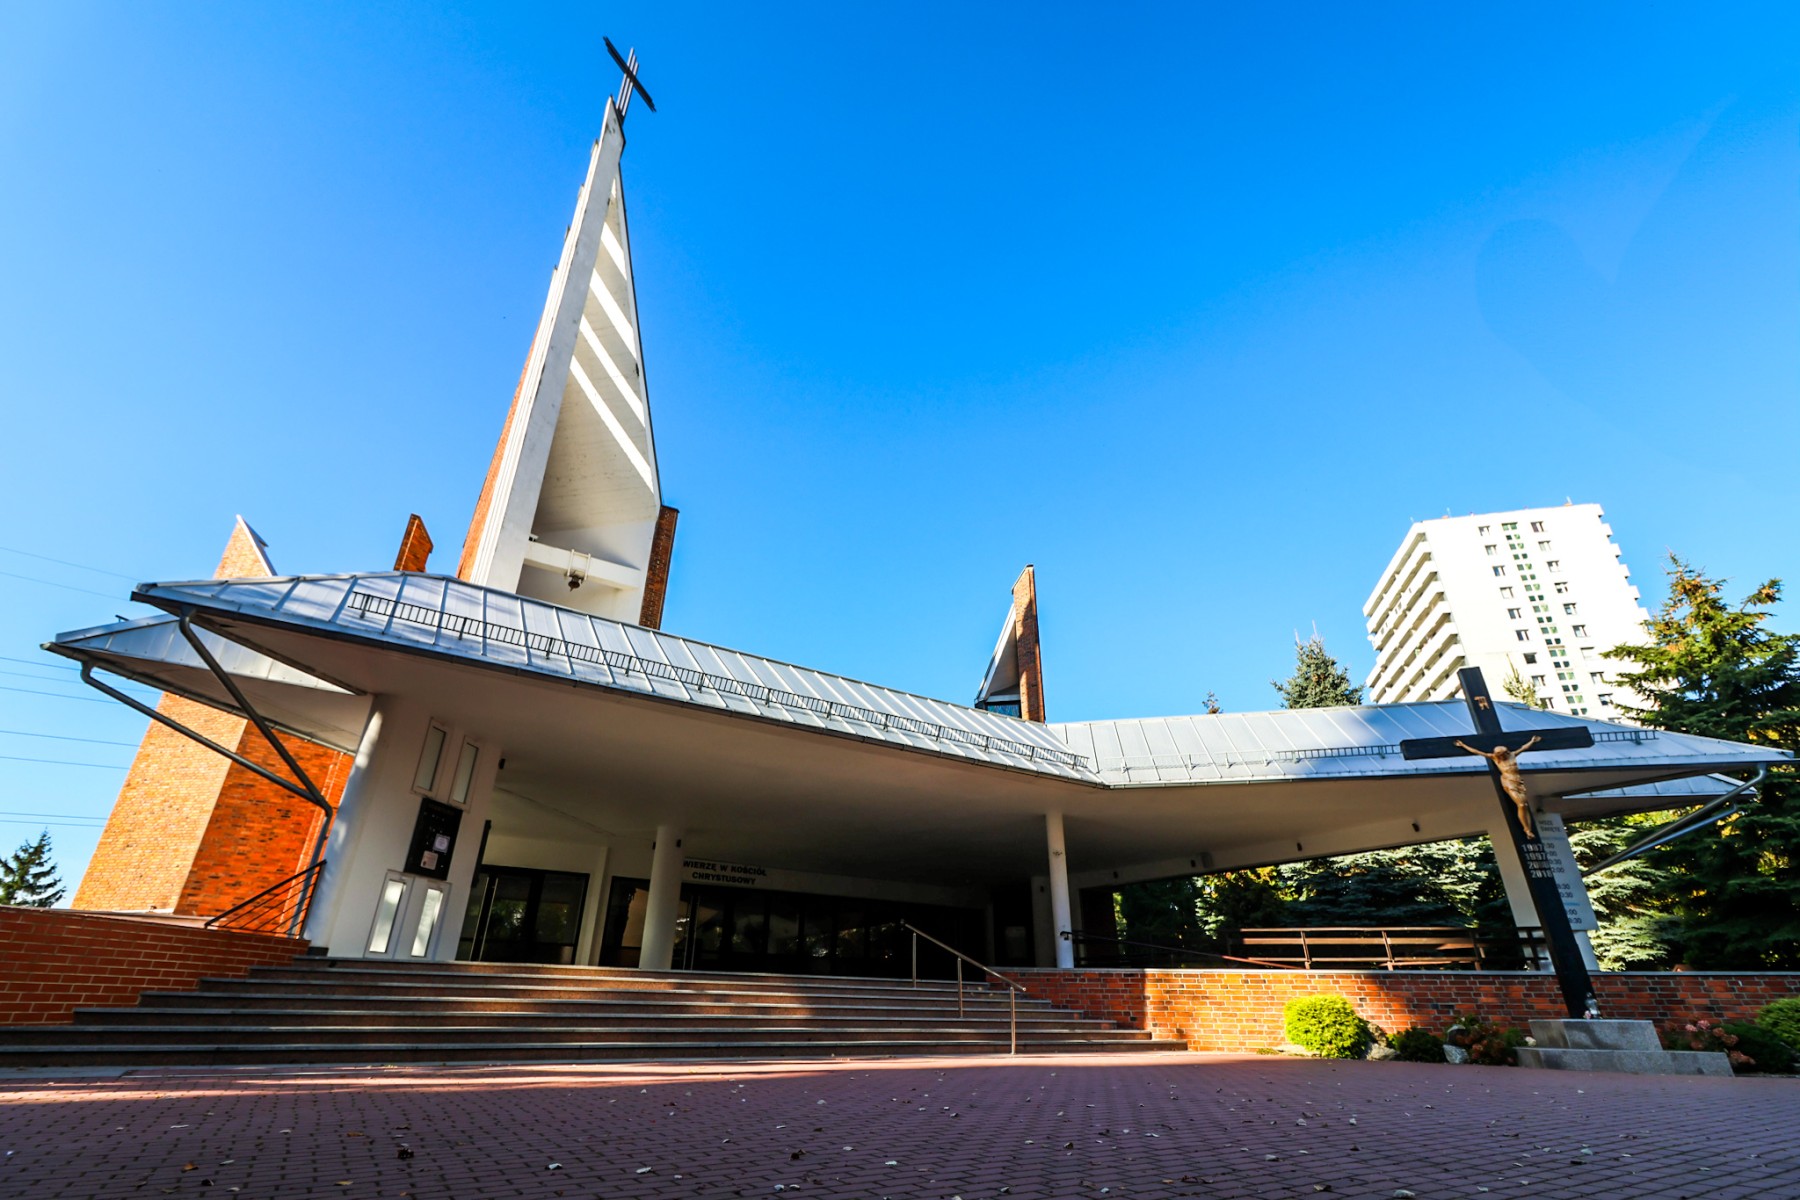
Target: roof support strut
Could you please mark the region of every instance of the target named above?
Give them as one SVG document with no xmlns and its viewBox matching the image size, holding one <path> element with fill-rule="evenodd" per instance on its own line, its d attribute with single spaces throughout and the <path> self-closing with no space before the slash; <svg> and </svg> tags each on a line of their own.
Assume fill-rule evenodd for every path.
<svg viewBox="0 0 1800 1200">
<path fill-rule="evenodd" d="M 1768 775 L 1768 767 L 1759 767 L 1751 778 L 1711 801 L 1699 809 L 1659 827 L 1624 849 L 1583 872 L 1583 877 L 1587 878 L 1692 832 L 1709 823 L 1733 815 L 1743 803 L 1739 798 L 1759 785 Z"/>
<path fill-rule="evenodd" d="M 178 615 L 178 629 L 221 685 L 227 690 L 240 710 L 293 774 L 293 780 L 286 779 L 183 724 L 164 713 L 94 677 L 92 662 L 82 661 L 80 676 L 83 682 L 145 716 L 223 756 L 252 773 L 317 807 L 324 816 L 306 868 L 310 872 L 321 860 L 335 811 L 265 718 L 253 706 L 236 683 L 194 631 L 191 624 L 192 608 L 184 608 Z M 309 875 L 302 896 L 289 923 L 290 936 L 305 919 L 316 877 L 315 871 Z"/>
</svg>

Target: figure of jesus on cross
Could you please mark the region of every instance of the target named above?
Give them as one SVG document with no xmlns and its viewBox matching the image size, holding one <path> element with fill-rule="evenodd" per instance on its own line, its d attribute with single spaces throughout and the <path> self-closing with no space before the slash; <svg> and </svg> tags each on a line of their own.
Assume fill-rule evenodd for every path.
<svg viewBox="0 0 1800 1200">
<path fill-rule="evenodd" d="M 1584 725 L 1541 728 L 1526 733 L 1503 730 L 1480 668 L 1463 668 L 1459 673 L 1463 694 L 1477 731 L 1472 735 L 1410 739 L 1399 743 L 1405 760 L 1445 758 L 1469 753 L 1486 759 L 1493 786 L 1502 803 L 1505 823 L 1525 874 L 1530 894 L 1570 1017 L 1590 1015 L 1594 1009 L 1591 981 L 1545 848 L 1538 839 L 1532 814 L 1530 790 L 1522 773 L 1519 756 L 1528 752 L 1592 747 L 1592 732 Z"/>
<path fill-rule="evenodd" d="M 1542 741 L 1542 736 L 1534 736 L 1514 750 L 1500 744 L 1491 751 L 1482 751 L 1458 739 L 1454 744 L 1465 751 L 1487 758 L 1498 770 L 1502 789 L 1515 805 L 1517 818 L 1527 837 L 1535 837 L 1535 830 L 1530 811 L 1529 794 L 1516 756 L 1530 750 Z"/>
</svg>

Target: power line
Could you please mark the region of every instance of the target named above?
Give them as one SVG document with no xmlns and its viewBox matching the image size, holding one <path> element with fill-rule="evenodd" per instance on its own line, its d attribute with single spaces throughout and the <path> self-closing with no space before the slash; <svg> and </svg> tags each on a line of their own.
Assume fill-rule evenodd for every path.
<svg viewBox="0 0 1800 1200">
<path fill-rule="evenodd" d="M 56 760 L 22 756 L 0 755 L 0 760 L 47 764 L 122 770 L 129 770 L 129 764 L 108 764 L 68 760 Z"/>
<path fill-rule="evenodd" d="M 80 702 L 109 703 L 110 701 L 104 697 L 94 696 L 69 695 L 60 693 L 21 688 L 8 685 L 0 685 L 0 691 L 9 691 L 24 694 L 50 697 Z"/>
<path fill-rule="evenodd" d="M 76 665 L 62 661 L 45 661 L 37 659 L 29 659 L 0 655 L 0 661 L 4 661 L 36 666 L 53 669 L 74 670 L 79 669 Z"/>
<path fill-rule="evenodd" d="M 93 816 L 77 814 L 55 814 L 37 813 L 8 810 L 0 810 L 0 817 L 12 817 L 41 820 L 96 822 L 103 823 L 108 819 L 102 816 Z"/>
<path fill-rule="evenodd" d="M 118 597 L 116 592 L 104 592 L 59 582 L 6 571 L 0 571 L 0 576 L 21 580 L 64 589 L 101 597 L 116 601 Z"/>
<path fill-rule="evenodd" d="M 42 827 L 58 827 L 78 829 L 103 829 L 105 825 L 85 824 L 63 820 L 56 820 L 30 821 L 19 819 L 0 817 L 0 823 L 5 823 L 27 825 L 36 825 Z"/>
<path fill-rule="evenodd" d="M 0 669 L 0 675 L 23 678 L 43 682 L 61 683 L 65 681 L 60 678 L 40 675 L 36 675 L 10 670 Z M 77 681 L 69 680 L 71 684 Z"/>
<path fill-rule="evenodd" d="M 112 576 L 134 582 L 138 582 L 140 578 L 108 570 L 6 546 L 0 546 L 1 551 L 84 570 Z"/>
<path fill-rule="evenodd" d="M 0 729 L 0 735 L 17 736 L 127 747 L 136 747 L 140 743 L 87 738 L 38 732 Z"/>
</svg>

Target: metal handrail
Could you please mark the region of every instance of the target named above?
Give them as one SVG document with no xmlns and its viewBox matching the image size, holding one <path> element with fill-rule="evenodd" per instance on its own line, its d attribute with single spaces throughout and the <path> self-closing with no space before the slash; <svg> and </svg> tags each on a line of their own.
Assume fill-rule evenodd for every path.
<svg viewBox="0 0 1800 1200">
<path fill-rule="evenodd" d="M 1090 941 L 1098 941 L 1127 946 L 1136 946 L 1159 951 L 1196 957 L 1216 959 L 1223 961 L 1273 967 L 1280 969 L 1295 969 L 1285 965 L 1260 959 L 1233 956 L 1129 939 L 1112 938 L 1101 935 L 1064 930 L 1060 936 L 1074 944 Z"/>
<path fill-rule="evenodd" d="M 1474 929 L 1458 926 L 1308 926 L 1304 927 L 1244 927 L 1237 932 L 1242 945 L 1260 944 L 1293 945 L 1299 948 L 1303 969 L 1314 970 L 1316 962 L 1334 965 L 1377 962 L 1390 971 L 1405 966 L 1432 966 L 1466 962 L 1481 970 L 1483 949 Z M 1404 957 L 1405 948 L 1413 946 L 1460 949 L 1465 941 L 1469 954 L 1435 958 Z M 1380 954 L 1316 954 L 1318 947 L 1354 945 L 1380 945 Z M 1292 963 L 1293 958 L 1272 956 L 1266 961 Z M 1258 938 L 1247 935 L 1278 935 Z"/>
<path fill-rule="evenodd" d="M 270 928 L 245 928 L 243 916 L 253 913 L 260 917 L 266 913 L 283 914 L 290 902 L 294 907 L 285 916 L 286 936 L 296 937 L 310 903 L 313 879 L 323 868 L 325 860 L 320 860 L 207 920 L 203 928 L 233 928 L 248 932 L 274 932 Z M 295 883 L 299 884 L 297 900 L 292 895 Z M 269 923 L 278 926 L 285 922 L 280 918 Z M 238 922 L 227 922 L 233 917 L 239 918 Z M 281 892 L 285 892 L 278 901 L 275 896 Z"/>
<path fill-rule="evenodd" d="M 1004 984 L 1009 990 L 1009 1054 L 1017 1055 L 1017 995 L 1029 990 L 1008 977 L 902 920 L 899 924 L 912 934 L 912 982 L 915 989 L 919 984 L 918 963 L 918 942 L 921 937 L 949 953 L 956 959 L 958 1008 L 959 1019 L 964 1016 L 964 981 L 963 966 L 965 962 Z"/>
</svg>

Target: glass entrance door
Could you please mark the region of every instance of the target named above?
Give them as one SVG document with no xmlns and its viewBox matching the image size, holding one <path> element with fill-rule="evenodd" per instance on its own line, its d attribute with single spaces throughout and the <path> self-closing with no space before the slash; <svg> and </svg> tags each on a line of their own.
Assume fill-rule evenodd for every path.
<svg viewBox="0 0 1800 1200">
<path fill-rule="evenodd" d="M 982 952 L 983 915 L 981 911 L 754 889 L 683 884 L 679 899 L 672 966 L 679 970 L 765 972 L 903 977 L 911 972 L 911 940 L 900 923 L 904 920 L 952 944 Z M 600 958 L 602 965 L 639 966 L 648 896 L 648 881 L 616 877 L 612 883 Z M 935 978 L 954 977 L 955 960 L 926 943 L 920 947 L 920 974 Z"/>
<path fill-rule="evenodd" d="M 574 962 L 588 880 L 586 874 L 484 865 L 476 872 L 458 946 L 459 961 L 567 964 Z"/>
</svg>

